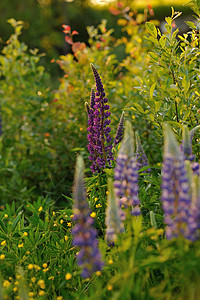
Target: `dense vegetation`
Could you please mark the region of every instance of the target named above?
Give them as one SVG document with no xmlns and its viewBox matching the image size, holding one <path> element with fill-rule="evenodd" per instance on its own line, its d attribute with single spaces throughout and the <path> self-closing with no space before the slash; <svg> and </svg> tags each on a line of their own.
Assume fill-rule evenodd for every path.
<svg viewBox="0 0 200 300">
<path fill-rule="evenodd" d="M 153 10 L 149 5 L 141 15 L 120 3 L 109 10 L 117 17 L 121 32 L 120 38 L 114 37 L 112 29 L 108 29 L 106 19 L 97 26 L 87 27 L 88 43 L 79 42 L 77 29 L 63 24 L 64 38 L 71 52 L 52 62 L 52 69 L 57 63 L 63 72 L 56 90 L 51 88 L 49 72 L 40 64 L 42 55 L 35 49 L 30 49 L 20 39 L 24 22 L 13 19 L 8 20 L 14 31 L 0 52 L 1 100 L 0 172 L 0 299 L 155 299 L 198 299 L 200 295 L 199 281 L 200 269 L 199 235 L 200 219 L 199 127 L 200 97 L 200 48 L 199 39 L 200 13 L 199 0 L 190 2 L 197 21 L 187 23 L 191 30 L 180 37 L 176 23 L 181 14 L 173 9 L 170 17 L 166 17 L 165 33 L 160 33 L 157 20 L 153 20 Z M 123 48 L 125 55 L 119 56 Z"/>
</svg>

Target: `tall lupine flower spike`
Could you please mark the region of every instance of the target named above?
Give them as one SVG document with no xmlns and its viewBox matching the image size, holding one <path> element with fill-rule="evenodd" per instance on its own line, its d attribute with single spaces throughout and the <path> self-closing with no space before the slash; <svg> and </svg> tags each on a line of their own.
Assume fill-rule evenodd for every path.
<svg viewBox="0 0 200 300">
<path fill-rule="evenodd" d="M 121 116 L 118 126 L 116 136 L 114 140 L 114 146 L 115 146 L 122 141 L 123 135 L 123 130 L 125 119 L 125 115 L 124 110 L 121 115 Z"/>
<path fill-rule="evenodd" d="M 164 124 L 164 165 L 162 171 L 162 201 L 164 213 L 164 220 L 167 226 L 166 229 L 166 236 L 169 240 L 174 237 L 183 236 L 189 239 L 190 228 L 190 224 L 189 219 L 191 216 L 190 212 L 191 202 L 191 197 L 189 181 L 186 169 L 183 155 L 179 148 L 177 141 L 174 134 L 168 124 Z"/>
<path fill-rule="evenodd" d="M 194 174 L 200 175 L 200 170 L 199 163 L 195 162 L 195 156 L 192 152 L 192 140 L 195 132 L 200 126 L 197 126 L 190 131 L 189 130 L 186 124 L 185 126 L 184 124 L 183 129 L 183 134 L 182 143 L 180 146 L 181 149 L 183 153 L 184 157 L 185 160 L 189 160 L 191 162 L 191 166 L 193 170 Z"/>
<path fill-rule="evenodd" d="M 115 178 L 114 184 L 115 192 L 117 196 L 120 206 L 127 207 L 131 208 L 132 215 L 140 215 L 140 207 L 139 209 L 140 202 L 138 196 L 139 189 L 138 186 L 138 173 L 136 160 L 134 156 L 134 134 L 132 128 L 131 122 L 125 121 L 125 130 L 124 137 L 122 141 L 121 146 L 116 161 L 116 167 L 114 173 L 114 180 Z"/>
<path fill-rule="evenodd" d="M 187 237 L 188 239 L 193 241 L 197 240 L 200 236 L 199 234 L 200 224 L 200 179 L 199 175 L 194 174 L 193 169 L 192 171 L 191 165 L 189 161 L 185 161 L 190 187 L 191 196 L 192 194 L 192 199 L 190 209 L 190 215 L 188 221 L 188 233 Z"/>
<path fill-rule="evenodd" d="M 115 241 L 116 242 L 118 234 L 123 231 L 123 224 L 121 218 L 121 211 L 117 197 L 115 195 L 114 191 L 113 182 L 111 178 L 109 178 L 108 181 L 108 205 L 106 211 L 106 239 L 109 245 L 114 245 Z"/>
<path fill-rule="evenodd" d="M 85 278 L 90 277 L 93 273 L 102 269 L 103 264 L 100 253 L 98 247 L 97 233 L 95 228 L 93 226 L 94 221 L 90 215 L 91 214 L 86 197 L 86 193 L 84 183 L 84 164 L 82 156 L 78 156 L 76 164 L 74 184 L 73 189 L 73 197 L 75 201 L 73 211 L 74 209 L 74 220 L 76 224 L 72 230 L 73 240 L 73 245 L 79 247 L 80 249 L 77 256 L 77 264 L 81 267 L 82 271 L 81 275 Z"/>
<path fill-rule="evenodd" d="M 141 141 L 138 133 L 136 131 L 135 135 L 136 139 L 136 151 L 135 155 L 137 162 L 137 166 L 138 170 L 139 170 L 144 167 L 149 167 L 149 165 L 148 159 L 141 143 Z M 151 169 L 149 168 L 145 171 L 144 170 L 145 174 L 147 172 L 151 172 Z"/>
<path fill-rule="evenodd" d="M 100 172 L 101 169 L 105 168 L 107 163 L 111 167 L 111 161 L 114 159 L 112 151 L 112 142 L 111 144 L 112 139 L 110 135 L 111 128 L 109 127 L 110 121 L 108 118 L 110 115 L 109 108 L 111 107 L 107 104 L 108 100 L 105 96 L 103 85 L 99 74 L 95 67 L 91 63 L 91 66 L 95 80 L 96 86 L 96 93 L 92 92 L 91 96 L 90 113 L 88 124 L 89 125 L 88 130 L 89 133 L 87 137 L 89 142 L 88 149 L 90 153 L 89 159 L 93 162 L 91 168 L 92 172 L 96 172 L 96 171 Z"/>
</svg>

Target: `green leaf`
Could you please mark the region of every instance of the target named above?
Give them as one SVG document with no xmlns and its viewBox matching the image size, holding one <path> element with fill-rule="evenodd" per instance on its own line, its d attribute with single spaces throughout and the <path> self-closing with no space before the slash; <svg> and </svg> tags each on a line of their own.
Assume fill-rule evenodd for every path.
<svg viewBox="0 0 200 300">
<path fill-rule="evenodd" d="M 154 97 L 153 96 L 153 93 L 155 89 L 157 83 L 156 82 L 151 86 L 150 91 L 150 98 Z"/>
<path fill-rule="evenodd" d="M 194 23 L 190 21 L 186 21 L 185 23 L 191 28 L 195 30 L 196 30 L 196 27 Z"/>
<path fill-rule="evenodd" d="M 153 37 L 157 38 L 157 30 L 155 25 L 151 22 L 146 22 L 145 25 L 147 30 Z"/>
<path fill-rule="evenodd" d="M 190 84 L 189 78 L 187 74 L 185 75 L 184 76 L 182 80 L 182 83 L 183 87 L 186 92 L 189 90 Z"/>
<path fill-rule="evenodd" d="M 144 112 L 144 110 L 142 106 L 137 103 L 133 103 L 133 105 L 136 109 L 138 111 L 143 114 Z M 132 108 L 132 107 L 131 106 L 131 108 Z"/>
</svg>

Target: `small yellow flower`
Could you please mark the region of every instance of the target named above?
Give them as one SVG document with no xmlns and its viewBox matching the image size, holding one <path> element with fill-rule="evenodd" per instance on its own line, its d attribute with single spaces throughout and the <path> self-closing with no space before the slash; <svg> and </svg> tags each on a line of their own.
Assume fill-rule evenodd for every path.
<svg viewBox="0 0 200 300">
<path fill-rule="evenodd" d="M 49 269 L 50 268 L 47 268 L 43 269 L 43 271 L 44 273 L 48 271 Z"/>
<path fill-rule="evenodd" d="M 14 287 L 13 290 L 15 292 L 19 289 L 16 287 Z"/>
<path fill-rule="evenodd" d="M 73 218 L 74 217 L 73 213 L 71 216 L 70 214 L 70 218 Z"/>
<path fill-rule="evenodd" d="M 63 300 L 63 297 L 61 296 L 59 296 L 55 299 L 58 300 Z"/>
<path fill-rule="evenodd" d="M 14 279 L 11 277 L 9 277 L 9 280 L 12 281 Z"/>
<path fill-rule="evenodd" d="M 4 218 L 8 218 L 8 214 L 6 214 L 5 213 Z"/>
<path fill-rule="evenodd" d="M 4 239 L 1 243 L 2 246 L 6 245 L 6 241 Z"/>
<path fill-rule="evenodd" d="M 27 237 L 28 235 L 27 231 L 26 233 L 25 231 L 23 234 L 23 237 Z"/>
<path fill-rule="evenodd" d="M 69 240 L 68 239 L 68 236 L 64 236 L 65 241 Z"/>
<path fill-rule="evenodd" d="M 96 275 L 99 276 L 101 276 L 102 272 L 101 274 L 101 271 L 96 271 Z"/>
<path fill-rule="evenodd" d="M 60 224 L 64 224 L 62 223 L 64 222 L 62 218 L 60 221 Z"/>
<path fill-rule="evenodd" d="M 37 265 L 34 265 L 34 268 L 37 270 L 41 270 L 41 267 Z"/>
<path fill-rule="evenodd" d="M 15 281 L 14 285 L 15 283 L 15 285 L 19 285 L 19 281 Z"/>
<path fill-rule="evenodd" d="M 33 264 L 29 264 L 28 267 L 29 271 L 30 270 L 34 268 L 34 265 Z"/>
<path fill-rule="evenodd" d="M 96 213 L 94 212 L 93 212 L 89 215 L 93 218 L 97 217 L 96 216 Z"/>
<path fill-rule="evenodd" d="M 109 265 L 113 264 L 113 260 L 111 258 L 108 262 L 108 264 L 111 264 Z"/>
<path fill-rule="evenodd" d="M 40 295 L 38 296 L 44 296 L 45 295 L 45 291 L 41 290 L 40 290 L 38 294 Z"/>
<path fill-rule="evenodd" d="M 6 279 L 3 283 L 3 287 L 7 287 L 6 288 L 10 286 L 10 282 L 7 280 Z"/>
<path fill-rule="evenodd" d="M 34 284 L 36 282 L 36 278 L 34 277 L 32 277 L 31 280 Z"/>
<path fill-rule="evenodd" d="M 72 225 L 71 222 L 68 222 L 67 225 L 69 227 L 73 226 Z"/>
<path fill-rule="evenodd" d="M 53 216 L 55 216 L 55 212 L 53 211 L 52 215 L 53 213 Z"/>
<path fill-rule="evenodd" d="M 19 279 L 21 278 L 21 275 L 17 275 L 16 278 Z"/>
<path fill-rule="evenodd" d="M 110 192 L 106 191 L 106 195 L 110 194 L 108 193 Z"/>
<path fill-rule="evenodd" d="M 29 255 L 30 253 L 30 251 L 28 251 L 25 253 Z"/>
<path fill-rule="evenodd" d="M 42 267 L 43 265 L 43 268 L 47 268 L 48 264 L 47 266 L 47 263 L 43 263 Z"/>
<path fill-rule="evenodd" d="M 5 257 L 5 255 L 3 254 L 0 255 L 0 260 L 3 260 Z"/>
<path fill-rule="evenodd" d="M 24 244 L 25 243 L 22 243 L 18 245 L 18 248 L 23 248 Z"/>
<path fill-rule="evenodd" d="M 96 208 L 99 208 L 103 206 L 99 203 L 99 204 L 96 205 Z"/>
<path fill-rule="evenodd" d="M 94 198 L 95 203 L 98 199 L 97 196 L 96 198 Z"/>
<path fill-rule="evenodd" d="M 51 276 L 47 279 L 51 280 L 54 280 L 54 276 Z"/>
<path fill-rule="evenodd" d="M 108 285 L 107 288 L 108 291 L 110 291 L 114 288 L 113 287 L 112 285 Z"/>
<path fill-rule="evenodd" d="M 40 208 L 39 206 L 38 212 L 41 212 L 43 209 L 42 205 Z"/>
<path fill-rule="evenodd" d="M 67 280 L 70 280 L 72 277 L 73 276 L 69 273 L 68 272 L 65 276 L 66 281 Z"/>
<path fill-rule="evenodd" d="M 34 296 L 34 292 L 30 292 L 28 293 L 29 297 L 33 297 Z"/>
</svg>

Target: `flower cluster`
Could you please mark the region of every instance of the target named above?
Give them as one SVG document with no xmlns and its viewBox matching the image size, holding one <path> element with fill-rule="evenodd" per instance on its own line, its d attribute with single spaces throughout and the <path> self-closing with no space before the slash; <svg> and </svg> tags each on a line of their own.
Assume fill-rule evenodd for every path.
<svg viewBox="0 0 200 300">
<path fill-rule="evenodd" d="M 179 149 L 178 144 L 174 135 L 169 126 L 165 123 L 165 135 L 164 158 L 164 165 L 162 171 L 162 199 L 164 214 L 164 220 L 167 226 L 166 229 L 166 236 L 169 240 L 174 237 L 183 236 L 190 240 L 195 240 L 197 235 L 196 236 L 196 231 L 199 227 L 198 223 L 198 216 L 195 212 L 197 208 L 193 209 L 192 196 L 190 181 L 188 177 L 188 173 L 186 167 L 183 154 Z"/>
<path fill-rule="evenodd" d="M 135 155 L 137 162 L 137 166 L 138 170 L 139 170 L 144 167 L 149 167 L 149 165 L 148 159 L 141 143 L 140 138 L 137 132 L 135 133 L 136 141 L 136 151 Z M 149 168 L 148 169 L 143 172 L 151 172 L 151 169 Z"/>
<path fill-rule="evenodd" d="M 118 156 L 116 160 L 116 167 L 114 173 L 114 177 L 115 181 L 114 182 L 115 192 L 119 200 L 120 206 L 127 207 L 131 207 L 131 215 L 140 215 L 140 210 L 139 206 L 140 202 L 138 196 L 139 189 L 138 184 L 138 171 L 137 164 L 136 160 L 134 156 L 134 138 L 131 123 L 127 121 L 125 127 L 125 132 L 124 136 Z"/>
<path fill-rule="evenodd" d="M 73 238 L 73 245 L 81 248 L 77 255 L 77 264 L 81 267 L 82 271 L 81 275 L 85 278 L 90 277 L 93 273 L 102 269 L 103 264 L 100 253 L 98 247 L 97 233 L 95 228 L 93 226 L 94 221 L 93 220 L 86 198 L 86 194 L 84 186 L 84 176 L 83 178 L 84 170 L 84 163 L 82 157 L 78 155 L 76 166 L 75 175 L 75 179 L 73 193 L 75 203 L 74 206 L 74 215 L 73 220 L 77 223 L 72 230 Z"/>
<path fill-rule="evenodd" d="M 92 90 L 90 105 L 88 117 L 88 129 L 87 127 L 89 133 L 87 138 L 89 142 L 88 149 L 90 153 L 89 159 L 92 161 L 91 169 L 93 173 L 97 171 L 99 172 L 101 169 L 105 168 L 107 163 L 111 167 L 111 161 L 114 159 L 112 151 L 112 142 L 111 144 L 112 139 L 110 135 L 111 128 L 109 127 L 110 123 L 109 117 L 110 115 L 109 108 L 111 107 L 107 104 L 108 100 L 105 96 L 103 85 L 99 74 L 95 67 L 91 63 L 91 66 L 95 80 L 96 86 L 96 94 Z"/>
</svg>

